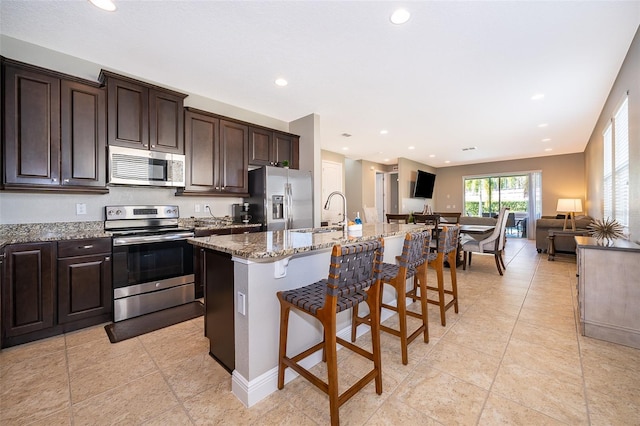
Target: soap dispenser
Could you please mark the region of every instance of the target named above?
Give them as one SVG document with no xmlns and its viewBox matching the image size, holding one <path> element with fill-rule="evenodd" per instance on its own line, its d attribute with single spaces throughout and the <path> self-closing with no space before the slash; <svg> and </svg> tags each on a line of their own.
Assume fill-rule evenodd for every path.
<svg viewBox="0 0 640 426">
<path fill-rule="evenodd" d="M 361 220 L 359 212 L 358 211 L 354 220 L 355 224 L 362 224 L 362 220 Z"/>
</svg>

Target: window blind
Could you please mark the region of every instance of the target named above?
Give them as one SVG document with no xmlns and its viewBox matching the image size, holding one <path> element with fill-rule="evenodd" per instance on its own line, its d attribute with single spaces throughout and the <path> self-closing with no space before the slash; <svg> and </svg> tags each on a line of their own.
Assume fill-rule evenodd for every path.
<svg viewBox="0 0 640 426">
<path fill-rule="evenodd" d="M 614 183 L 614 190 L 613 197 L 615 218 L 625 227 L 629 227 L 629 139 L 628 100 L 627 96 L 614 117 L 614 154 L 615 158 L 614 163 L 615 169 L 614 174 L 615 178 Z"/>
</svg>

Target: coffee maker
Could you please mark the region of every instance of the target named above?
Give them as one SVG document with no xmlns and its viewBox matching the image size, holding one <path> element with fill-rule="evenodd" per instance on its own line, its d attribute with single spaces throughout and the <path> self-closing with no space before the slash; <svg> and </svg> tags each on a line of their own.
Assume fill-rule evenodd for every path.
<svg viewBox="0 0 640 426">
<path fill-rule="evenodd" d="M 232 204 L 233 212 L 234 222 L 239 223 L 247 224 L 251 222 L 252 217 L 250 213 L 250 204 L 247 202 L 240 204 Z"/>
</svg>

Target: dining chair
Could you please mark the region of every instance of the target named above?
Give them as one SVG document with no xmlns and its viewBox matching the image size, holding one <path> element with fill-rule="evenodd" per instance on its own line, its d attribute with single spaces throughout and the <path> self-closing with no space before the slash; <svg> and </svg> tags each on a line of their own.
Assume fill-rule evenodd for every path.
<svg viewBox="0 0 640 426">
<path fill-rule="evenodd" d="M 510 232 L 515 230 L 517 232 L 516 224 L 515 213 L 512 212 L 508 213 L 505 226 L 506 226 L 506 229 L 510 230 L 509 234 Z"/>
<path fill-rule="evenodd" d="M 316 282 L 300 288 L 278 292 L 277 297 L 280 303 L 280 325 L 278 375 L 278 389 L 283 389 L 285 369 L 290 367 L 329 396 L 331 425 L 339 425 L 339 407 L 374 379 L 376 392 L 379 396 L 382 392 L 380 336 L 380 289 L 381 267 L 384 245 L 383 240 L 374 240 L 342 246 L 336 244 L 332 250 L 328 278 Z M 358 305 L 362 302 L 366 302 L 370 312 L 370 321 L 372 341 L 372 348 L 370 352 L 337 336 L 337 314 Z M 319 320 L 323 328 L 323 337 L 322 341 L 293 356 L 287 356 L 287 340 L 289 315 L 292 308 Z M 339 392 L 338 377 L 337 348 L 338 344 L 373 362 L 373 368 L 341 394 Z M 327 382 L 300 365 L 300 361 L 320 350 L 323 350 L 323 359 L 327 364 Z"/>
<path fill-rule="evenodd" d="M 499 274 L 503 276 L 503 269 L 506 269 L 503 258 L 503 255 L 506 232 L 506 225 L 509 214 L 508 213 L 509 208 L 503 207 L 499 212 L 496 226 L 492 234 L 485 238 L 480 240 L 476 240 L 471 238 L 462 242 L 463 258 L 463 270 L 466 270 L 468 260 L 469 268 L 471 265 L 472 252 L 481 253 L 487 253 L 494 254 L 496 264 Z"/>
<path fill-rule="evenodd" d="M 449 224 L 457 224 L 460 222 L 460 218 L 462 214 L 461 212 L 434 212 L 434 214 L 436 214 L 440 215 L 441 221 L 441 222 L 445 222 Z"/>
<path fill-rule="evenodd" d="M 406 224 L 409 223 L 409 219 L 410 215 L 408 214 L 386 214 L 387 223 L 402 223 Z"/>
<path fill-rule="evenodd" d="M 399 329 L 395 329 L 381 324 L 380 329 L 400 338 L 402 362 L 405 366 L 408 362 L 408 345 L 422 333 L 425 344 L 429 341 L 426 292 L 427 272 L 427 262 L 431 237 L 430 230 L 418 232 L 410 232 L 405 235 L 402 254 L 396 258 L 397 264 L 382 263 L 381 267 L 380 306 L 398 313 Z M 420 296 L 415 299 L 421 301 L 420 313 L 407 310 L 406 301 L 407 297 L 413 297 L 407 290 L 407 280 L 415 276 L 419 276 Z M 367 315 L 362 317 L 358 316 L 358 304 L 352 309 L 352 320 L 351 341 L 355 343 L 358 324 L 370 324 L 371 316 Z M 385 304 L 382 300 L 382 296 L 384 284 L 388 284 L 395 290 L 396 298 L 396 306 Z M 408 335 L 407 322 L 408 317 L 416 318 L 421 320 L 421 325 Z"/>
</svg>

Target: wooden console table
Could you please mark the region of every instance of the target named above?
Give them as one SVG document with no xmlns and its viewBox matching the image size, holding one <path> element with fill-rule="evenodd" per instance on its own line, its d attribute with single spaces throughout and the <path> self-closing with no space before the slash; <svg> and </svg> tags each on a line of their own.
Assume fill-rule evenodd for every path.
<svg viewBox="0 0 640 426">
<path fill-rule="evenodd" d="M 548 232 L 548 260 L 551 261 L 555 260 L 555 256 L 556 252 L 555 247 L 555 236 L 572 236 L 574 237 L 579 236 L 589 236 L 589 230 L 575 230 L 577 231 L 569 230 L 562 230 L 550 229 Z"/>
</svg>

